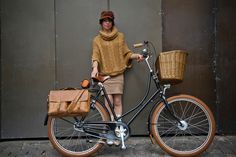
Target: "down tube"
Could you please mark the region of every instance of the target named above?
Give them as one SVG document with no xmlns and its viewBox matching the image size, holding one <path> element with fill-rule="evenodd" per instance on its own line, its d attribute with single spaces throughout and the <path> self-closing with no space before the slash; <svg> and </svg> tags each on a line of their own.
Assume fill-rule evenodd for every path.
<svg viewBox="0 0 236 157">
<path fill-rule="evenodd" d="M 151 101 L 158 93 L 159 95 L 160 90 L 157 90 L 146 102 L 146 103 L 142 105 L 142 106 L 133 116 L 129 121 L 127 124 L 129 126 L 133 121 L 141 112 Z"/>
</svg>

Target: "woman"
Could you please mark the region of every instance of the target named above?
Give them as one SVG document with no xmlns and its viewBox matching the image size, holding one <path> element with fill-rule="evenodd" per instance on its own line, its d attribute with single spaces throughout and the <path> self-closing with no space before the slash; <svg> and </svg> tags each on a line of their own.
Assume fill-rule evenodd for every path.
<svg viewBox="0 0 236 157">
<path fill-rule="evenodd" d="M 124 82 L 124 76 L 123 74 L 125 70 L 131 66 L 130 61 L 135 58 L 137 61 L 141 61 L 144 59 L 142 55 L 132 53 L 126 45 L 123 33 L 118 32 L 117 28 L 115 26 L 114 19 L 114 15 L 112 11 L 103 11 L 99 21 L 101 26 L 101 30 L 100 30 L 98 35 L 94 38 L 93 42 L 92 65 L 93 69 L 92 70 L 91 77 L 95 77 L 99 74 L 105 76 L 109 75 L 111 78 L 104 82 L 104 86 L 107 92 L 109 98 L 114 106 L 114 110 L 117 117 L 120 117 L 122 114 L 122 98 Z M 107 103 L 105 100 L 105 105 L 109 108 Z M 110 115 L 112 115 L 110 110 L 109 109 Z M 112 120 L 115 118 L 111 116 Z"/>
</svg>

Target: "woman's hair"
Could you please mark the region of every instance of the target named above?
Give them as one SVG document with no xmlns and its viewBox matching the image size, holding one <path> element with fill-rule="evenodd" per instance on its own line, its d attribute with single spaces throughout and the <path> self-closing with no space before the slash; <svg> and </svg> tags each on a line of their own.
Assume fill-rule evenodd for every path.
<svg viewBox="0 0 236 157">
<path fill-rule="evenodd" d="M 102 24 L 105 19 L 100 19 L 99 22 L 101 26 Z M 115 23 L 113 19 L 108 19 L 111 20 L 112 24 L 112 26 L 115 26 Z"/>
</svg>

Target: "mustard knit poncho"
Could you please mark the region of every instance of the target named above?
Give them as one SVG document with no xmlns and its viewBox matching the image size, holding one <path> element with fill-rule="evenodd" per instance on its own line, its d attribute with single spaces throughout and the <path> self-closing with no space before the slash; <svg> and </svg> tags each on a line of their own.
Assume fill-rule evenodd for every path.
<svg viewBox="0 0 236 157">
<path fill-rule="evenodd" d="M 124 34 L 119 32 L 118 31 L 116 27 L 113 27 L 113 28 L 112 32 L 108 34 L 101 30 L 98 35 L 94 38 L 93 43 L 92 62 L 97 61 L 98 63 L 99 72 L 102 76 L 103 75 L 115 76 L 123 73 L 126 69 L 127 68 L 131 66 L 130 63 L 130 58 L 133 53 L 130 51 L 126 43 L 125 44 Z"/>
</svg>

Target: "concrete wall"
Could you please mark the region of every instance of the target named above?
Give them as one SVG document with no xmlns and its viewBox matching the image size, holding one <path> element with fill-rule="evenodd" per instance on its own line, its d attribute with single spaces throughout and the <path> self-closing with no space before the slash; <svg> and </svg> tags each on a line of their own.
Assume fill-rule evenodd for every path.
<svg viewBox="0 0 236 157">
<path fill-rule="evenodd" d="M 148 39 L 154 42 L 159 51 L 161 50 L 161 15 L 160 13 L 161 5 L 160 1 L 152 0 L 145 1 L 139 0 L 140 1 L 133 0 L 128 3 L 125 1 L 116 1 L 98 0 L 94 1 L 80 0 L 47 0 L 39 1 L 37 0 L 15 1 L 1 0 L 2 17 L 1 58 L 2 62 L 1 67 L 2 72 L 1 83 L 1 135 L 3 139 L 10 138 L 24 138 L 47 137 L 47 128 L 43 126 L 44 117 L 46 114 L 46 107 L 47 95 L 50 89 L 68 87 L 79 87 L 80 81 L 90 76 L 91 65 L 90 61 L 91 53 L 92 40 L 100 28 L 98 21 L 101 11 L 109 8 L 115 11 L 117 27 L 120 31 L 125 33 L 128 44 L 131 49 L 132 44 L 136 42 L 141 42 Z M 126 73 L 126 92 L 124 98 L 124 112 L 133 106 L 142 97 L 145 90 L 145 83 L 146 77 L 143 77 L 143 71 L 146 68 L 144 64 L 138 64 L 134 62 L 133 68 Z M 146 134 L 147 130 L 140 125 L 136 125 L 131 133 L 136 134 Z M 136 122 L 145 124 L 147 118 L 146 113 L 143 113 Z M 134 96 L 133 91 L 137 91 Z M 136 84 L 143 84 L 138 86 Z M 133 9 L 131 9 L 135 5 Z"/>
<path fill-rule="evenodd" d="M 46 111 L 46 105 L 47 93 L 49 89 L 54 88 L 55 76 L 55 38 L 54 34 L 55 30 L 54 19 L 54 0 L 29 0 L 21 1 L 13 0 L 15 1 L 2 0 L 1 3 L 1 50 L 1 125 L 1 134 L 2 138 L 14 138 L 37 137 L 41 137 L 42 135 L 46 135 L 46 131 L 43 125 L 44 114 Z"/>
</svg>

